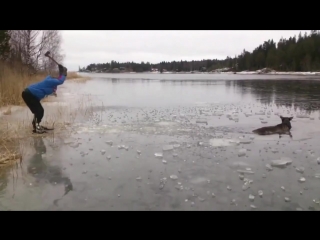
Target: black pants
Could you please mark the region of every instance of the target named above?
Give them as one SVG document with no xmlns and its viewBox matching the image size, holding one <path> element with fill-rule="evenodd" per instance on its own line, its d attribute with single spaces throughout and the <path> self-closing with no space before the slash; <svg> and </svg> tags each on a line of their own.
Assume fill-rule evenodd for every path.
<svg viewBox="0 0 320 240">
<path fill-rule="evenodd" d="M 44 115 L 44 110 L 39 100 L 27 89 L 25 89 L 22 93 L 22 97 L 24 101 L 34 115 L 33 124 L 34 129 L 35 127 L 35 123 L 40 123 Z"/>
</svg>

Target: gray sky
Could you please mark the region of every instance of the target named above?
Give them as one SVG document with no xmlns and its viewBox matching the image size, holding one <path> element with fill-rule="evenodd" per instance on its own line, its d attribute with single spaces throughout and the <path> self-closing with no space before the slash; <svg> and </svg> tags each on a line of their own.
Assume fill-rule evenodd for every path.
<svg viewBox="0 0 320 240">
<path fill-rule="evenodd" d="M 98 31 L 88 30 L 77 31 L 73 30 L 71 31 L 62 31 L 62 49 L 65 56 L 64 63 L 70 71 L 78 70 L 78 66 L 86 66 L 91 63 L 104 63 L 113 60 L 121 62 L 128 61 L 157 63 L 161 61 L 170 61 L 212 59 L 216 58 L 223 59 L 229 56 L 234 56 L 240 54 L 244 49 L 251 51 L 268 39 L 272 39 L 277 42 L 281 37 L 288 38 L 291 36 L 298 35 L 300 31 L 303 33 L 310 30 L 289 30 L 255 31 L 220 31 L 216 30 L 204 31 L 133 31 L 114 30 L 112 31 L 102 30 Z"/>
</svg>

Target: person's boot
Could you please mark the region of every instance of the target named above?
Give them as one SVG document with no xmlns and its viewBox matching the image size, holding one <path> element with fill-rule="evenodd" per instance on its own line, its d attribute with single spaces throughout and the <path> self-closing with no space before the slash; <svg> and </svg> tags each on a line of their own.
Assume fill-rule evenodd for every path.
<svg viewBox="0 0 320 240">
<path fill-rule="evenodd" d="M 38 124 L 40 123 L 36 124 L 36 128 L 32 131 L 35 133 L 40 133 L 38 134 L 45 133 L 46 132 L 43 127 L 42 127 Z"/>
<path fill-rule="evenodd" d="M 32 122 L 33 130 L 36 130 L 36 120 L 35 115 Z"/>
</svg>

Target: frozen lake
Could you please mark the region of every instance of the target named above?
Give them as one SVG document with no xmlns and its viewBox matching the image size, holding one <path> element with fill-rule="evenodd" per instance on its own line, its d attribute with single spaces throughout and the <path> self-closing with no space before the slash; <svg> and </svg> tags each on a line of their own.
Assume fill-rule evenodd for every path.
<svg viewBox="0 0 320 240">
<path fill-rule="evenodd" d="M 93 79 L 82 83 L 68 82 L 58 90 L 58 97 L 44 104 L 46 119 L 60 121 L 55 134 L 47 134 L 42 137 L 27 137 L 23 141 L 25 151 L 22 165 L 0 170 L 0 210 L 277 210 L 319 210 L 320 152 L 318 147 L 320 128 L 320 82 L 315 77 L 211 74 L 89 74 Z M 281 123 L 280 116 L 292 116 L 292 139 L 288 136 L 259 136 L 252 134 L 252 130 L 264 126 L 275 125 Z M 22 120 L 28 125 L 31 117 L 26 109 L 20 110 L 3 119 L 18 122 Z M 274 160 L 282 160 L 281 166 L 276 166 Z M 75 116 L 71 122 L 69 115 Z"/>
</svg>

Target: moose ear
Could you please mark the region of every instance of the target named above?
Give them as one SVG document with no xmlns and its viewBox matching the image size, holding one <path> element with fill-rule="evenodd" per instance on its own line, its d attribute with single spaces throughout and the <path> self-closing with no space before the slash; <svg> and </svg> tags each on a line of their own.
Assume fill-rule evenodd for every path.
<svg viewBox="0 0 320 240">
<path fill-rule="evenodd" d="M 289 120 L 290 121 L 294 118 L 292 117 L 290 117 Z"/>
<path fill-rule="evenodd" d="M 280 115 L 280 118 L 283 119 L 283 116 Z"/>
</svg>

